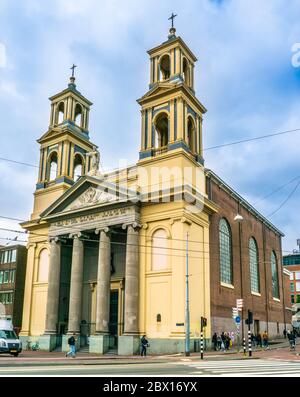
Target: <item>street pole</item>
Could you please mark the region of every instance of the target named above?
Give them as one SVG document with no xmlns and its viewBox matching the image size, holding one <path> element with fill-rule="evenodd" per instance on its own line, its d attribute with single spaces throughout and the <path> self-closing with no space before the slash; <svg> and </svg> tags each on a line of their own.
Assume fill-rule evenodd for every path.
<svg viewBox="0 0 300 397">
<path fill-rule="evenodd" d="M 190 356 L 190 323 L 189 304 L 189 275 L 188 246 L 188 241 L 189 235 L 187 232 L 186 239 L 186 300 L 185 321 L 185 356 Z"/>
</svg>

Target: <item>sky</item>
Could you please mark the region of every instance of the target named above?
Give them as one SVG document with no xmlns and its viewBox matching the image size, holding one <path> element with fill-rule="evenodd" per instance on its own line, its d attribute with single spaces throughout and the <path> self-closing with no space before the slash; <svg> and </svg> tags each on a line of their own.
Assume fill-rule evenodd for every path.
<svg viewBox="0 0 300 397">
<path fill-rule="evenodd" d="M 48 98 L 66 88 L 73 63 L 77 64 L 76 81 L 78 90 L 93 102 L 90 117 L 90 139 L 99 146 L 103 168 L 108 169 L 118 166 L 118 159 L 126 159 L 130 165 L 137 161 L 140 142 L 140 110 L 136 100 L 147 92 L 149 81 L 149 65 L 147 51 L 166 40 L 170 23 L 168 19 L 172 12 L 178 14 L 174 24 L 178 33 L 198 58 L 195 70 L 195 83 L 196 95 L 209 111 L 204 117 L 203 136 L 205 148 L 239 140 L 300 128 L 300 65 L 294 61 L 300 38 L 300 26 L 299 22 L 300 0 L 184 0 L 59 0 L 0 0 L 0 157 L 38 165 L 39 159 L 39 147 L 36 140 L 46 132 L 49 124 L 50 104 Z M 205 165 L 216 173 L 253 205 L 284 233 L 283 249 L 288 252 L 296 248 L 296 239 L 300 237 L 300 213 L 298 209 L 300 186 L 296 189 L 300 174 L 300 131 L 284 135 L 204 152 Z M 0 215 L 27 220 L 32 210 L 37 172 L 35 168 L 0 160 Z M 0 228 L 20 229 L 18 222 L 0 219 Z M 0 237 L 14 238 L 17 234 L 0 231 Z M 274 215 L 267 217 L 278 209 Z"/>
</svg>

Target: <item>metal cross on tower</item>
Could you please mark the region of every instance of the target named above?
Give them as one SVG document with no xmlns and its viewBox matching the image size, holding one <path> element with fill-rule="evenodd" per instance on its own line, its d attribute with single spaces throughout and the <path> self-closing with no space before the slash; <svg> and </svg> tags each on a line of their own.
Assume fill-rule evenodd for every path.
<svg viewBox="0 0 300 397">
<path fill-rule="evenodd" d="M 168 20 L 172 20 L 172 28 L 174 28 L 174 20 L 176 16 L 177 18 L 177 14 L 174 14 L 172 11 L 172 14 L 170 18 L 168 18 Z"/>
<path fill-rule="evenodd" d="M 78 65 L 72 64 L 74 65 L 70 68 L 72 71 L 72 77 L 74 77 L 74 71 L 77 66 Z"/>
</svg>

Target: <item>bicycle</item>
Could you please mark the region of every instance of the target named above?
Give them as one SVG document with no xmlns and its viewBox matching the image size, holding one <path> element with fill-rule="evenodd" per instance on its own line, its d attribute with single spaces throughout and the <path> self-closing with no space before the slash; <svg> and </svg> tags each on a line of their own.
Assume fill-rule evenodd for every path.
<svg viewBox="0 0 300 397">
<path fill-rule="evenodd" d="M 37 341 L 31 346 L 31 350 L 33 351 L 37 351 L 40 350 L 38 341 Z"/>
</svg>

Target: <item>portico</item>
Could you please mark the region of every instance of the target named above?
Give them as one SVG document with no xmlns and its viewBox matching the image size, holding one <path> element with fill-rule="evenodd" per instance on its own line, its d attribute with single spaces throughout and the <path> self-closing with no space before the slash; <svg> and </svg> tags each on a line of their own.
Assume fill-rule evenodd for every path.
<svg viewBox="0 0 300 397">
<path fill-rule="evenodd" d="M 77 334 L 78 347 L 88 344 L 90 352 L 103 354 L 111 348 L 118 348 L 119 354 L 134 354 L 138 348 L 138 342 L 139 331 L 138 327 L 139 275 L 139 245 L 140 213 L 138 204 L 132 203 L 129 196 L 120 196 L 120 192 L 114 196 L 109 191 L 113 186 L 100 185 L 96 178 L 87 177 L 82 188 L 67 192 L 56 205 L 45 213 L 43 219 L 49 223 L 50 247 L 50 268 L 48 280 L 45 333 L 40 338 L 40 343 L 45 350 L 53 350 L 61 341 L 63 350 L 67 350 L 67 340 L 70 334 Z M 64 330 L 59 326 L 64 322 Z M 122 343 L 117 342 L 121 336 Z M 67 313 L 66 319 L 62 313 Z"/>
</svg>

